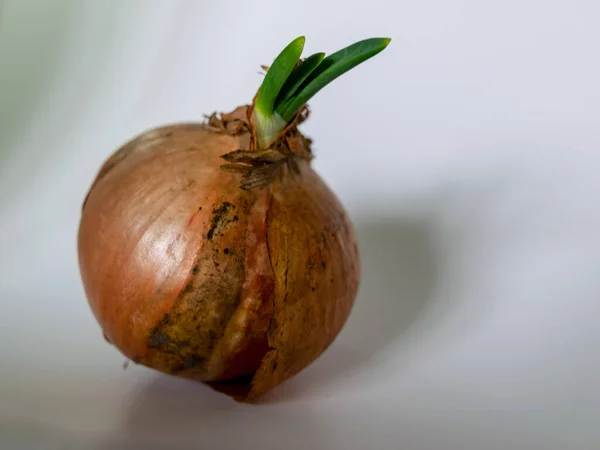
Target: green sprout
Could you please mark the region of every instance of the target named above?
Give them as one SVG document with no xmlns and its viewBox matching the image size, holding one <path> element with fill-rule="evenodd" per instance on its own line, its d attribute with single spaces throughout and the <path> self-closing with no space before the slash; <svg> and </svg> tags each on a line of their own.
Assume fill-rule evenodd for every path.
<svg viewBox="0 0 600 450">
<path fill-rule="evenodd" d="M 261 85 L 254 106 L 254 118 L 260 148 L 266 148 L 272 143 L 314 95 L 332 81 L 361 63 L 374 56 L 387 47 L 391 39 L 387 38 L 373 38 L 360 41 L 338 51 L 326 57 L 324 53 L 316 53 L 303 60 L 300 59 L 304 46 L 305 38 L 301 36 L 292 41 L 277 57 L 269 68 Z"/>
</svg>

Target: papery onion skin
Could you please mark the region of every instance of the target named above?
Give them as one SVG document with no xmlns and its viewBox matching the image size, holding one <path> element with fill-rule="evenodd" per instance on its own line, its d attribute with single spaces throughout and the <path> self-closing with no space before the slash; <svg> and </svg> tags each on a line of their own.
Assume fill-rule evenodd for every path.
<svg viewBox="0 0 600 450">
<path fill-rule="evenodd" d="M 360 273 L 358 249 L 353 227 L 342 205 L 305 159 L 296 159 L 297 175 L 282 166 L 280 175 L 264 189 L 241 190 L 239 174 L 222 171 L 223 155 L 248 146 L 252 133 L 217 129 L 205 123 L 168 125 L 145 132 L 115 152 L 101 169 L 84 202 L 78 238 L 79 259 L 82 278 L 88 302 L 107 339 L 131 360 L 157 370 L 203 381 L 241 401 L 251 401 L 305 368 L 331 344 L 348 318 L 357 292 Z M 247 107 L 241 107 L 230 115 L 243 123 Z"/>
</svg>

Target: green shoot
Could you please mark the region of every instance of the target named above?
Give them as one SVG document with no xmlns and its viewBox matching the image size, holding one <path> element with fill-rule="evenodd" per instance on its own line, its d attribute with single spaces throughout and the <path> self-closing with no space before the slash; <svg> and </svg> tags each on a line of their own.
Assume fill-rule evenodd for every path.
<svg viewBox="0 0 600 450">
<path fill-rule="evenodd" d="M 321 64 L 313 72 L 298 90 L 298 94 L 281 106 L 277 111 L 282 118 L 287 121 L 291 120 L 295 115 L 315 94 L 332 81 L 351 69 L 382 51 L 387 46 L 390 41 L 389 39 L 374 38 L 356 43 L 337 52 L 325 58 Z"/>
<path fill-rule="evenodd" d="M 275 102 L 275 110 L 277 110 L 280 105 L 284 104 L 292 98 L 302 84 L 321 63 L 325 57 L 325 53 L 316 53 L 307 58 L 295 67 L 291 74 L 283 86 Z"/>
<path fill-rule="evenodd" d="M 267 72 L 259 91 L 254 108 L 254 113 L 257 120 L 257 124 L 259 131 L 259 142 L 261 146 L 268 144 L 273 138 L 272 133 L 276 134 L 286 126 L 279 117 L 274 114 L 275 100 L 298 61 L 302 53 L 305 41 L 305 39 L 302 35 L 293 41 L 279 54 Z"/>
<path fill-rule="evenodd" d="M 300 37 L 290 43 L 279 55 L 269 69 L 261 86 L 255 103 L 254 116 L 260 148 L 266 148 L 285 128 L 292 121 L 296 115 L 313 96 L 333 80 L 385 49 L 390 42 L 389 38 L 374 38 L 361 41 L 351 45 L 325 58 L 323 53 L 317 53 L 300 62 L 300 58 L 304 44 L 304 37 Z"/>
</svg>

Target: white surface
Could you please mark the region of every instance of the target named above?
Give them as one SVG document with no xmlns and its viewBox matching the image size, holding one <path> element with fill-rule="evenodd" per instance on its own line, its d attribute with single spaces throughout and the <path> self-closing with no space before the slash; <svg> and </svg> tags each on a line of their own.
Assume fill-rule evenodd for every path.
<svg viewBox="0 0 600 450">
<path fill-rule="evenodd" d="M 479 450 L 503 449 L 590 450 L 600 448 L 600 326 L 600 176 L 600 63 L 598 57 L 600 3 L 594 0 L 422 1 L 168 1 L 56 1 L 5 0 L 0 40 L 0 447 L 57 449 L 184 448 Z M 344 201 L 358 228 L 364 267 L 363 286 L 353 315 L 334 346 L 314 365 L 273 393 L 268 404 L 244 407 L 197 384 L 159 375 L 140 367 L 121 368 L 123 358 L 104 342 L 85 301 L 79 278 L 75 244 L 81 201 L 102 160 L 120 144 L 145 128 L 167 122 L 203 119 L 201 115 L 249 101 L 260 82 L 258 64 L 268 63 L 283 45 L 301 33 L 307 35 L 307 52 L 333 50 L 366 36 L 391 36 L 394 40 L 384 53 L 332 84 L 312 102 L 313 116 L 303 129 L 316 140 L 316 167 Z"/>
</svg>

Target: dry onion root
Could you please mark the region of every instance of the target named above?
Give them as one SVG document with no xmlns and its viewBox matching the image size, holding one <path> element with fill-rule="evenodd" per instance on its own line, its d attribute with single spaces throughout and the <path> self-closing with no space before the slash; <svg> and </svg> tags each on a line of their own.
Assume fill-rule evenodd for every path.
<svg viewBox="0 0 600 450">
<path fill-rule="evenodd" d="M 156 370 L 201 381 L 239 401 L 250 401 L 298 373 L 316 359 L 333 341 L 349 316 L 357 291 L 360 271 L 358 250 L 353 228 L 340 202 L 311 167 L 310 141 L 297 128 L 307 116 L 306 101 L 331 80 L 384 49 L 389 39 L 372 39 L 359 42 L 326 58 L 320 53 L 300 61 L 304 38 L 298 38 L 285 48 L 270 67 L 252 105 L 239 107 L 230 114 L 211 115 L 205 123 L 176 124 L 148 130 L 116 151 L 102 166 L 84 201 L 78 239 L 80 270 L 88 302 L 108 341 L 131 360 Z"/>
</svg>

